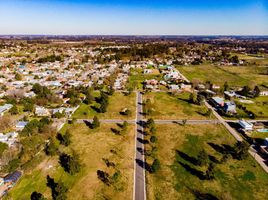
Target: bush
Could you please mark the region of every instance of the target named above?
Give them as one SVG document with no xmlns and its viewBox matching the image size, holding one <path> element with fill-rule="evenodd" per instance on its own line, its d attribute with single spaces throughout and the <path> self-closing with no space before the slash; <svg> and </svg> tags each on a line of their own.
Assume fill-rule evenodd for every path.
<svg viewBox="0 0 268 200">
<path fill-rule="evenodd" d="M 152 164 L 151 167 L 151 172 L 153 173 L 157 172 L 160 168 L 160 161 L 157 159 L 155 159 Z"/>
</svg>

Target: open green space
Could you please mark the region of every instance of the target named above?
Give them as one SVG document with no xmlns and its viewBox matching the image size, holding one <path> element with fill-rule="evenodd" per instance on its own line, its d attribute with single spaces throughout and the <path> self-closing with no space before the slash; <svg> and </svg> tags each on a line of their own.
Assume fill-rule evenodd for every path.
<svg viewBox="0 0 268 200">
<path fill-rule="evenodd" d="M 205 119 L 209 118 L 204 114 L 207 112 L 207 108 L 204 106 L 197 105 L 190 103 L 189 104 L 189 99 L 190 93 L 183 93 L 174 95 L 174 96 L 164 92 L 150 93 L 151 92 L 147 93 L 143 96 L 143 100 L 145 101 L 149 98 L 153 106 L 153 110 L 152 113 L 147 117 L 151 117 L 155 119 Z"/>
<path fill-rule="evenodd" d="M 241 104 L 246 107 L 246 109 L 252 112 L 256 115 L 256 118 L 263 119 L 263 118 L 268 119 L 268 96 L 261 96 L 251 100 L 255 103 L 247 104 Z"/>
<path fill-rule="evenodd" d="M 103 113 L 98 113 L 94 107 L 98 107 L 99 105 L 98 103 L 94 102 L 92 104 L 88 105 L 82 103 L 75 113 L 74 112 L 73 118 L 82 119 L 91 119 L 96 115 L 101 119 L 123 119 L 121 120 L 128 119 L 133 119 L 135 118 L 136 106 L 136 93 L 134 93 L 134 92 L 127 96 L 122 93 L 118 92 L 116 92 L 111 96 L 109 96 L 109 104 L 107 110 L 107 112 Z M 126 116 L 127 115 L 121 115 L 120 112 L 125 109 L 125 108 L 129 110 L 130 110 L 130 115 Z"/>
<path fill-rule="evenodd" d="M 268 67 L 262 66 L 224 66 L 218 67 L 220 66 L 206 65 L 201 65 L 199 66 L 181 66 L 176 68 L 191 81 L 196 80 L 204 83 L 208 81 L 215 84 L 222 86 L 227 81 L 230 86 L 243 86 L 253 84 L 253 83 L 261 85 L 263 84 L 266 85 L 268 84 L 266 72 Z"/>
<path fill-rule="evenodd" d="M 167 199 L 171 200 L 176 199 L 241 199 L 247 200 L 258 199 L 266 199 L 268 192 L 265 186 L 268 182 L 268 176 L 250 155 L 242 160 L 234 159 L 231 155 L 225 162 L 221 161 L 224 155 L 223 150 L 231 147 L 235 144 L 235 140 L 221 125 L 183 125 L 156 125 L 156 136 L 157 138 L 155 156 L 160 162 L 160 168 L 155 174 L 146 173 L 147 183 L 147 191 L 148 199 Z M 209 157 L 208 163 L 215 163 L 214 174 L 214 179 L 208 180 L 204 180 L 200 177 L 200 173 L 206 170 L 208 166 L 200 166 L 196 163 L 197 157 L 202 150 L 205 150 Z M 147 162 L 150 164 L 150 158 L 147 158 Z"/>
<path fill-rule="evenodd" d="M 146 80 L 155 79 L 160 81 L 162 77 L 163 76 L 156 71 L 159 71 L 155 69 L 154 68 L 153 73 L 149 74 L 143 74 L 143 70 L 141 69 L 132 69 L 131 72 L 131 74 L 128 81 L 127 86 L 127 87 L 141 89 L 143 88 L 143 84 L 142 83 Z"/>
<path fill-rule="evenodd" d="M 123 135 L 117 135 L 112 132 L 111 128 L 119 129 L 118 125 L 114 124 L 103 124 L 98 128 L 93 130 L 88 128 L 85 124 L 77 124 L 73 125 L 68 125 L 63 128 L 68 129 L 72 135 L 71 139 L 72 143 L 69 147 L 61 147 L 60 150 L 67 152 L 74 150 L 80 157 L 82 165 L 82 169 L 77 175 L 71 175 L 65 172 L 58 162 L 58 156 L 46 157 L 36 168 L 29 172 L 26 172 L 17 184 L 9 193 L 6 199 L 13 199 L 28 200 L 33 191 L 37 191 L 43 194 L 49 199 L 51 199 L 51 191 L 46 185 L 46 176 L 49 175 L 55 179 L 55 181 L 62 180 L 65 185 L 69 188 L 68 195 L 67 193 L 68 199 L 77 199 L 81 200 L 96 199 L 132 199 L 133 187 L 133 179 L 134 135 L 134 126 L 129 125 L 127 132 Z M 101 170 L 107 172 L 114 182 L 108 186 L 98 179 L 97 170 Z M 115 164 L 116 165 L 108 167 L 105 159 Z"/>
</svg>

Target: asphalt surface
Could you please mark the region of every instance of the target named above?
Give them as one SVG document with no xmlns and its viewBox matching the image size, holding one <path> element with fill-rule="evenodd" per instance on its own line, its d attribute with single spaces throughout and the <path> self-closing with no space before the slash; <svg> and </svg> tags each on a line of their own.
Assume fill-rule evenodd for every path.
<svg viewBox="0 0 268 200">
<path fill-rule="evenodd" d="M 136 140 L 135 145 L 136 143 L 135 154 L 134 183 L 134 195 L 133 199 L 136 200 L 146 200 L 145 177 L 145 161 L 143 151 L 144 153 L 144 146 L 143 142 L 144 138 L 143 132 L 143 128 L 142 124 L 144 123 L 142 119 L 142 95 L 139 91 L 137 94 L 137 101 L 136 126 L 137 129 L 136 134 Z"/>
</svg>

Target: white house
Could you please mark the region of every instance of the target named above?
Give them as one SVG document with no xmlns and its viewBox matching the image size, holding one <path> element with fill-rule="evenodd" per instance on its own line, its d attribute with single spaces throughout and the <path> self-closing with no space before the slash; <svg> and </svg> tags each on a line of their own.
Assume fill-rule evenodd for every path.
<svg viewBox="0 0 268 200">
<path fill-rule="evenodd" d="M 49 116 L 50 115 L 49 110 L 45 108 L 40 106 L 36 106 L 35 110 L 35 114 L 38 116 Z"/>
<path fill-rule="evenodd" d="M 14 106 L 11 104 L 6 104 L 2 106 L 0 106 L 0 116 L 3 116 L 5 112 L 6 112 L 12 108 Z"/>
<path fill-rule="evenodd" d="M 249 131 L 253 130 L 253 124 L 244 120 L 239 120 L 239 124 L 244 130 Z"/>
<path fill-rule="evenodd" d="M 16 125 L 16 130 L 19 131 L 24 129 L 24 127 L 29 123 L 26 121 L 18 121 Z"/>
</svg>

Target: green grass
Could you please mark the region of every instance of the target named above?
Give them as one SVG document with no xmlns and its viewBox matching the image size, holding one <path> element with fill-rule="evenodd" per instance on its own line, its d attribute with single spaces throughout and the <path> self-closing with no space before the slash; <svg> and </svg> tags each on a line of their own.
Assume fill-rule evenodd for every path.
<svg viewBox="0 0 268 200">
<path fill-rule="evenodd" d="M 127 134 L 123 136 L 119 136 L 112 133 L 111 128 L 118 128 L 118 126 L 114 124 L 102 124 L 100 128 L 94 130 L 90 129 L 84 124 L 77 124 L 73 125 L 66 125 L 65 129 L 69 129 L 72 135 L 70 148 L 60 147 L 61 151 L 70 152 L 72 149 L 79 154 L 83 166 L 81 171 L 77 174 L 73 176 L 65 172 L 58 162 L 58 156 L 48 157 L 35 168 L 31 171 L 23 175 L 23 176 L 16 186 L 10 191 L 9 196 L 5 199 L 11 199 L 28 200 L 33 191 L 37 191 L 42 193 L 49 199 L 51 199 L 51 191 L 46 185 L 46 176 L 49 175 L 55 179 L 55 181 L 62 180 L 69 190 L 67 195 L 69 199 L 86 199 L 112 199 L 132 199 L 133 172 L 134 130 L 134 126 L 129 126 Z M 116 171 L 120 171 L 120 175 L 118 181 L 110 186 L 107 186 L 97 178 L 97 170 L 102 170 L 108 173 L 112 176 Z M 115 167 L 107 167 L 102 159 L 104 158 L 115 163 Z M 117 153 L 111 153 L 112 149 Z M 47 166 L 53 166 L 50 168 Z"/>
<path fill-rule="evenodd" d="M 190 93 L 183 93 L 173 96 L 169 95 L 168 93 L 162 92 L 159 92 L 155 93 L 147 93 L 143 96 L 144 102 L 146 99 L 150 99 L 153 105 L 153 111 L 151 115 L 148 117 L 151 117 L 155 119 L 204 119 L 208 118 L 203 114 L 208 110 L 205 106 L 194 105 L 188 102 Z"/>
<path fill-rule="evenodd" d="M 177 67 L 180 72 L 187 77 L 190 81 L 197 80 L 204 82 L 209 81 L 213 83 L 222 86 L 226 80 L 230 86 L 240 86 L 249 85 L 253 83 L 253 82 L 257 84 L 265 84 L 265 86 L 268 82 L 267 79 L 267 75 L 264 75 L 267 69 L 267 67 L 261 66 L 234 66 L 236 67 L 230 66 L 224 66 L 218 67 L 220 66 L 206 65 L 202 65 L 198 66 L 183 66 Z"/>
<path fill-rule="evenodd" d="M 99 113 L 90 106 L 94 106 L 99 107 L 98 103 L 94 102 L 93 104 L 89 105 L 82 103 L 75 113 L 74 112 L 73 118 L 82 119 L 91 119 L 96 115 L 101 119 L 123 119 L 121 120 L 128 119 L 133 119 L 135 118 L 136 106 L 136 94 L 134 93 L 130 94 L 132 95 L 127 96 L 119 92 L 115 92 L 110 98 L 109 96 L 109 104 L 106 113 Z M 126 108 L 130 110 L 132 115 L 128 116 L 124 116 L 119 113 L 125 108 Z"/>
<path fill-rule="evenodd" d="M 131 76 L 130 74 L 129 80 L 127 85 L 130 87 L 134 88 L 136 87 L 138 89 L 142 89 L 143 87 L 142 83 L 146 80 L 154 79 L 159 80 L 161 80 L 162 76 L 162 75 L 155 72 L 157 70 L 154 70 L 154 73 L 150 74 L 143 74 L 143 70 L 141 69 L 136 69 L 131 71 Z"/>
<path fill-rule="evenodd" d="M 243 104 L 243 106 L 246 106 L 247 110 L 252 111 L 254 114 L 255 112 L 256 118 L 267 118 L 268 120 L 268 96 L 261 96 L 263 97 L 258 97 L 254 99 L 251 99 L 255 102 L 251 104 Z"/>
<path fill-rule="evenodd" d="M 184 126 L 174 125 L 157 125 L 157 135 L 158 141 L 156 145 L 157 148 L 156 157 L 160 160 L 161 166 L 160 170 L 154 174 L 146 173 L 148 194 L 148 199 L 195 199 L 203 194 L 209 194 L 221 199 L 241 199 L 245 200 L 258 199 L 266 199 L 268 192 L 264 186 L 268 184 L 268 176 L 251 156 L 241 161 L 230 158 L 225 162 L 220 164 L 216 164 L 214 180 L 200 180 L 196 174 L 191 172 L 186 167 L 202 171 L 206 171 L 206 167 L 199 167 L 188 159 L 178 154 L 177 150 L 191 157 L 196 158 L 200 150 L 204 149 L 209 155 L 214 156 L 217 160 L 221 159 L 223 155 L 210 146 L 209 142 L 219 145 L 225 144 L 228 145 L 233 145 L 235 142 L 234 138 L 220 125 L 188 125 Z M 150 163 L 150 158 L 146 160 Z"/>
</svg>

